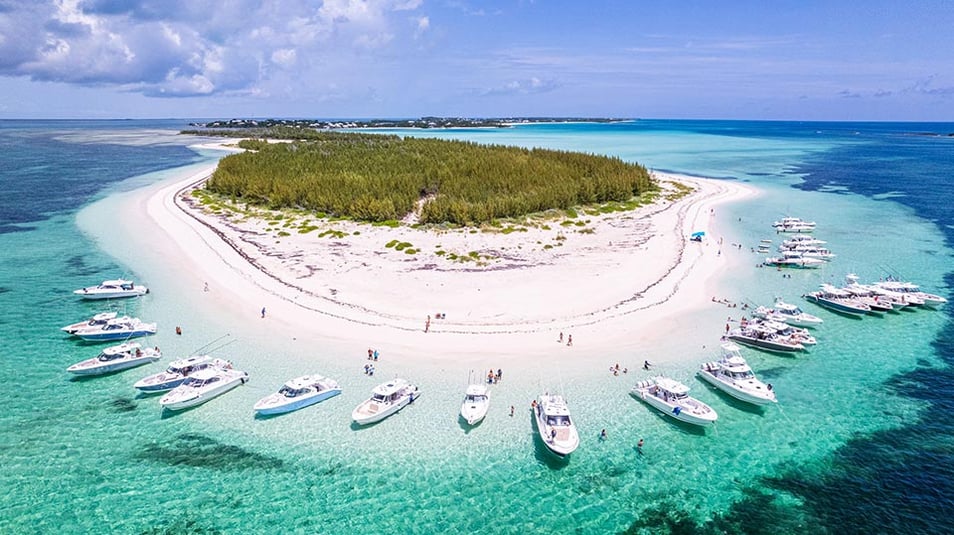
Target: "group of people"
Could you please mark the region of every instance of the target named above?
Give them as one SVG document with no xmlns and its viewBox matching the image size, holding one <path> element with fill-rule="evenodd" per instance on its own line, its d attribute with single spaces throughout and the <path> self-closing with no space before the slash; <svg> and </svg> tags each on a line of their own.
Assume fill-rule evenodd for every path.
<svg viewBox="0 0 954 535">
<path fill-rule="evenodd" d="M 730 308 L 737 308 L 738 304 L 724 298 L 716 298 L 714 295 L 711 300 L 712 302 L 717 303 L 723 304 Z M 741 307 L 743 309 L 747 309 L 748 305 L 744 302 Z"/>
<path fill-rule="evenodd" d="M 614 376 L 618 376 L 621 370 L 623 374 L 629 373 L 628 372 L 628 368 L 621 368 L 619 363 L 616 363 L 615 366 L 611 366 L 610 369 Z"/>
<path fill-rule="evenodd" d="M 374 374 L 375 368 L 373 363 L 369 364 L 365 364 L 364 367 L 364 372 L 366 375 L 373 376 Z"/>
<path fill-rule="evenodd" d="M 379 353 L 377 349 L 374 349 L 368 348 L 367 352 L 368 356 L 367 355 L 367 360 L 370 360 L 377 361 L 379 357 Z"/>
<path fill-rule="evenodd" d="M 489 384 L 499 383 L 502 378 L 502 369 L 497 369 L 496 372 L 492 369 L 490 369 L 487 376 L 487 380 Z"/>
<path fill-rule="evenodd" d="M 573 345 L 573 341 L 572 334 L 568 334 L 566 344 L 567 346 L 571 346 Z M 558 343 L 563 343 L 564 339 L 564 335 L 561 331 L 558 338 Z"/>
</svg>

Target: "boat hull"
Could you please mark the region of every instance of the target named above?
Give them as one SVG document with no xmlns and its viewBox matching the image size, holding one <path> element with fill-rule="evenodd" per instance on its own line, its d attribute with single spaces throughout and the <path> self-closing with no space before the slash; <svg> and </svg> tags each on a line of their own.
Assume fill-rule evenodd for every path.
<svg viewBox="0 0 954 535">
<path fill-rule="evenodd" d="M 476 404 L 466 404 L 461 408 L 460 415 L 469 425 L 474 425 L 480 422 L 485 418 L 488 411 L 489 405 L 488 403 L 478 403 Z"/>
<path fill-rule="evenodd" d="M 653 395 L 641 391 L 634 394 L 652 407 L 658 410 L 664 414 L 676 420 L 703 427 L 711 426 L 715 422 L 715 418 L 702 417 L 694 414 L 677 406 L 671 405 Z"/>
<path fill-rule="evenodd" d="M 151 356 L 126 361 L 107 364 L 102 366 L 88 367 L 78 367 L 79 365 L 72 366 L 66 370 L 76 375 L 86 376 L 101 375 L 125 370 L 158 361 L 161 357 L 157 356 Z"/>
<path fill-rule="evenodd" d="M 555 440 L 547 434 L 547 427 L 545 423 L 542 419 L 544 417 L 539 405 L 534 414 L 534 420 L 536 424 L 539 437 L 548 451 L 553 455 L 561 459 L 566 459 L 579 447 L 579 437 L 575 427 L 562 427 Z"/>
<path fill-rule="evenodd" d="M 295 411 L 321 402 L 342 393 L 340 389 L 324 390 L 312 396 L 302 396 L 286 403 L 274 404 L 266 404 L 271 398 L 271 396 L 259 401 L 252 409 L 258 414 L 265 415 L 273 415 L 282 414 Z"/>
<path fill-rule="evenodd" d="M 846 304 L 831 300 L 814 296 L 806 296 L 806 299 L 824 308 L 827 308 L 834 311 L 855 316 L 863 316 L 868 314 L 869 310 L 864 309 L 851 306 Z"/>
<path fill-rule="evenodd" d="M 221 384 L 215 388 L 203 392 L 199 392 L 195 395 L 191 397 L 166 401 L 166 397 L 160 400 L 160 404 L 163 409 L 174 411 L 181 410 L 200 405 L 209 401 L 243 384 L 247 381 L 247 377 L 243 376 Z"/>
<path fill-rule="evenodd" d="M 181 378 L 152 383 L 146 381 L 145 379 L 137 382 L 133 386 L 142 392 L 153 393 L 169 391 L 181 385 L 186 379 L 186 377 L 179 377 Z"/>
<path fill-rule="evenodd" d="M 419 398 L 421 394 L 420 390 L 416 390 L 410 395 L 402 398 L 394 403 L 381 407 L 382 403 L 369 400 L 364 402 L 355 409 L 352 414 L 352 418 L 355 423 L 359 425 L 367 425 L 381 421 L 398 412 L 403 408 Z M 372 405 L 377 405 L 377 409 L 373 408 Z"/>
<path fill-rule="evenodd" d="M 730 335 L 728 338 L 733 341 L 747 346 L 774 352 L 789 353 L 794 353 L 804 350 L 804 346 L 800 344 L 794 345 L 781 344 L 765 340 L 756 339 L 740 336 Z"/>
<path fill-rule="evenodd" d="M 761 395 L 737 388 L 721 380 L 712 373 L 703 370 L 699 372 L 700 378 L 732 397 L 740 401 L 760 406 L 769 405 L 777 402 L 774 395 L 770 396 Z"/>
<path fill-rule="evenodd" d="M 89 300 L 96 300 L 115 299 L 137 297 L 145 295 L 146 291 L 125 291 L 101 292 L 78 290 L 74 290 L 74 294 L 78 295 L 84 299 Z"/>
</svg>

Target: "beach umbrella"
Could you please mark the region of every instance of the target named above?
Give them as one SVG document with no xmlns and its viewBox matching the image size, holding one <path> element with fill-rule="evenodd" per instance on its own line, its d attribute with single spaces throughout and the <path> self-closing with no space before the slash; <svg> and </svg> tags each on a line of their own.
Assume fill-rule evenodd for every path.
<svg viewBox="0 0 954 535">
<path fill-rule="evenodd" d="M 701 237 L 705 235 L 705 232 L 703 231 L 698 231 L 691 234 L 691 237 Z"/>
</svg>

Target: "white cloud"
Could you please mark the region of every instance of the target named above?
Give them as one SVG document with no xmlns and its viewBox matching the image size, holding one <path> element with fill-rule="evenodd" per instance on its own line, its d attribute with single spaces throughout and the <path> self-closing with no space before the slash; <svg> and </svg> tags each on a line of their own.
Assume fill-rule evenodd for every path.
<svg viewBox="0 0 954 535">
<path fill-rule="evenodd" d="M 271 58 L 272 61 L 277 64 L 284 67 L 291 67 L 296 62 L 297 56 L 296 50 L 291 48 L 277 49 L 272 53 Z"/>
<path fill-rule="evenodd" d="M 430 25 L 427 16 L 416 17 L 417 25 L 410 29 L 406 24 L 407 12 L 420 8 L 422 0 L 324 0 L 316 9 L 314 0 L 232 0 L 225 6 L 218 0 L 55 0 L 46 3 L 33 0 L 6 0 L 0 8 L 0 76 L 25 76 L 31 79 L 97 86 L 110 85 L 155 96 L 205 95 L 223 92 L 261 93 L 261 87 L 280 71 L 294 68 L 315 69 L 337 58 L 383 50 L 401 38 L 409 42 Z"/>
</svg>

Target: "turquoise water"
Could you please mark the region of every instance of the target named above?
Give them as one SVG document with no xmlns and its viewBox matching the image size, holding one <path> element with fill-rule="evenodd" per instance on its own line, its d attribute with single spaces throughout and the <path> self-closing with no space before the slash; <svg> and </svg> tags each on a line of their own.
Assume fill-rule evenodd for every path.
<svg viewBox="0 0 954 535">
<path fill-rule="evenodd" d="M 672 318 L 672 338 L 637 355 L 592 355 L 580 344 L 581 368 L 544 381 L 542 373 L 509 375 L 493 389 L 491 413 L 483 424 L 467 433 L 456 418 L 469 364 L 449 362 L 445 370 L 425 375 L 383 355 L 378 376 L 402 375 L 422 385 L 424 397 L 400 414 L 368 429 L 353 430 L 349 413 L 377 382 L 359 372 L 365 347 L 314 346 L 273 338 L 264 327 L 250 326 L 243 311 L 217 310 L 142 244 L 107 224 L 129 189 L 163 180 L 177 161 L 199 165 L 218 155 L 192 152 L 155 131 L 174 124 L 32 124 L 24 152 L 40 139 L 56 172 L 20 175 L 4 170 L 3 183 L 32 180 L 16 207 L 29 209 L 30 191 L 44 191 L 46 205 L 9 224 L 22 230 L 0 233 L 0 307 L 0 342 L 7 350 L 0 371 L 9 380 L 1 395 L 0 442 L 4 469 L 0 474 L 0 532 L 371 532 L 605 533 L 623 531 L 802 532 L 875 531 L 904 519 L 912 532 L 944 532 L 948 519 L 911 521 L 906 515 L 950 504 L 919 503 L 916 493 L 878 495 L 898 519 L 870 516 L 853 528 L 838 525 L 836 510 L 817 505 L 839 501 L 794 477 L 839 483 L 841 475 L 871 478 L 852 446 L 885 431 L 904 435 L 938 402 L 914 383 L 946 370 L 951 354 L 936 341 L 950 324 L 948 313 L 922 310 L 857 321 L 814 309 L 825 320 L 816 349 L 794 358 L 744 351 L 754 369 L 777 387 L 779 406 L 757 411 L 726 398 L 692 377 L 698 363 L 713 357 L 727 315 L 737 319 L 742 310 L 716 305 L 691 317 Z M 943 221 L 923 219 L 918 205 L 870 197 L 900 188 L 860 183 L 868 160 L 852 161 L 840 185 L 808 188 L 825 158 L 871 144 L 850 134 L 859 127 L 830 129 L 793 124 L 664 122 L 648 125 L 545 125 L 503 130 L 425 132 L 432 135 L 613 154 L 656 168 L 746 180 L 762 192 L 756 199 L 717 209 L 727 242 L 747 245 L 734 254 L 739 266 L 723 282 L 720 297 L 765 304 L 778 294 L 793 302 L 818 284 L 854 271 L 866 280 L 898 272 L 946 295 L 951 250 Z M 90 380 L 70 380 L 65 367 L 97 351 L 62 337 L 57 328 L 100 310 L 72 299 L 68 290 L 124 274 L 144 280 L 154 291 L 125 309 L 161 326 L 153 340 L 169 357 L 157 364 Z M 197 409 L 161 418 L 155 397 L 138 397 L 131 382 L 227 333 L 237 340 L 222 352 L 253 377 L 250 384 Z M 721 414 L 716 426 L 704 436 L 659 415 L 626 394 L 639 374 L 615 378 L 604 370 L 615 361 L 634 369 L 659 353 L 686 355 L 683 365 L 660 370 L 686 382 Z M 840 256 L 830 268 L 783 278 L 775 270 L 755 268 L 760 259 L 747 248 L 762 238 L 776 239 L 768 224 L 786 213 L 819 221 L 819 233 Z M 547 388 L 563 390 L 580 427 L 583 444 L 568 463 L 556 463 L 534 438 L 526 403 Z M 339 379 L 344 394 L 311 408 L 277 418 L 256 420 L 249 407 L 289 377 L 315 371 Z M 76 155 L 95 149 L 107 170 L 68 165 Z M 933 442 L 896 446 L 943 453 L 921 470 L 943 470 L 944 449 Z M 66 173 L 88 187 L 58 198 L 56 186 Z M 24 140 L 23 125 L 1 124 L 0 139 Z M 873 125 L 864 129 L 889 153 L 895 143 Z M 875 499 L 843 484 L 836 487 L 863 502 Z M 948 430 L 934 430 L 933 440 L 942 444 Z M 941 477 L 934 488 L 948 488 L 954 479 Z M 639 437 L 647 442 L 641 457 L 634 448 Z M 904 475 L 884 486 L 904 488 Z M 171 333 L 174 324 L 185 327 L 181 338 Z M 489 354 L 486 367 L 502 365 Z M 604 427 L 610 439 L 596 439 Z"/>
</svg>

